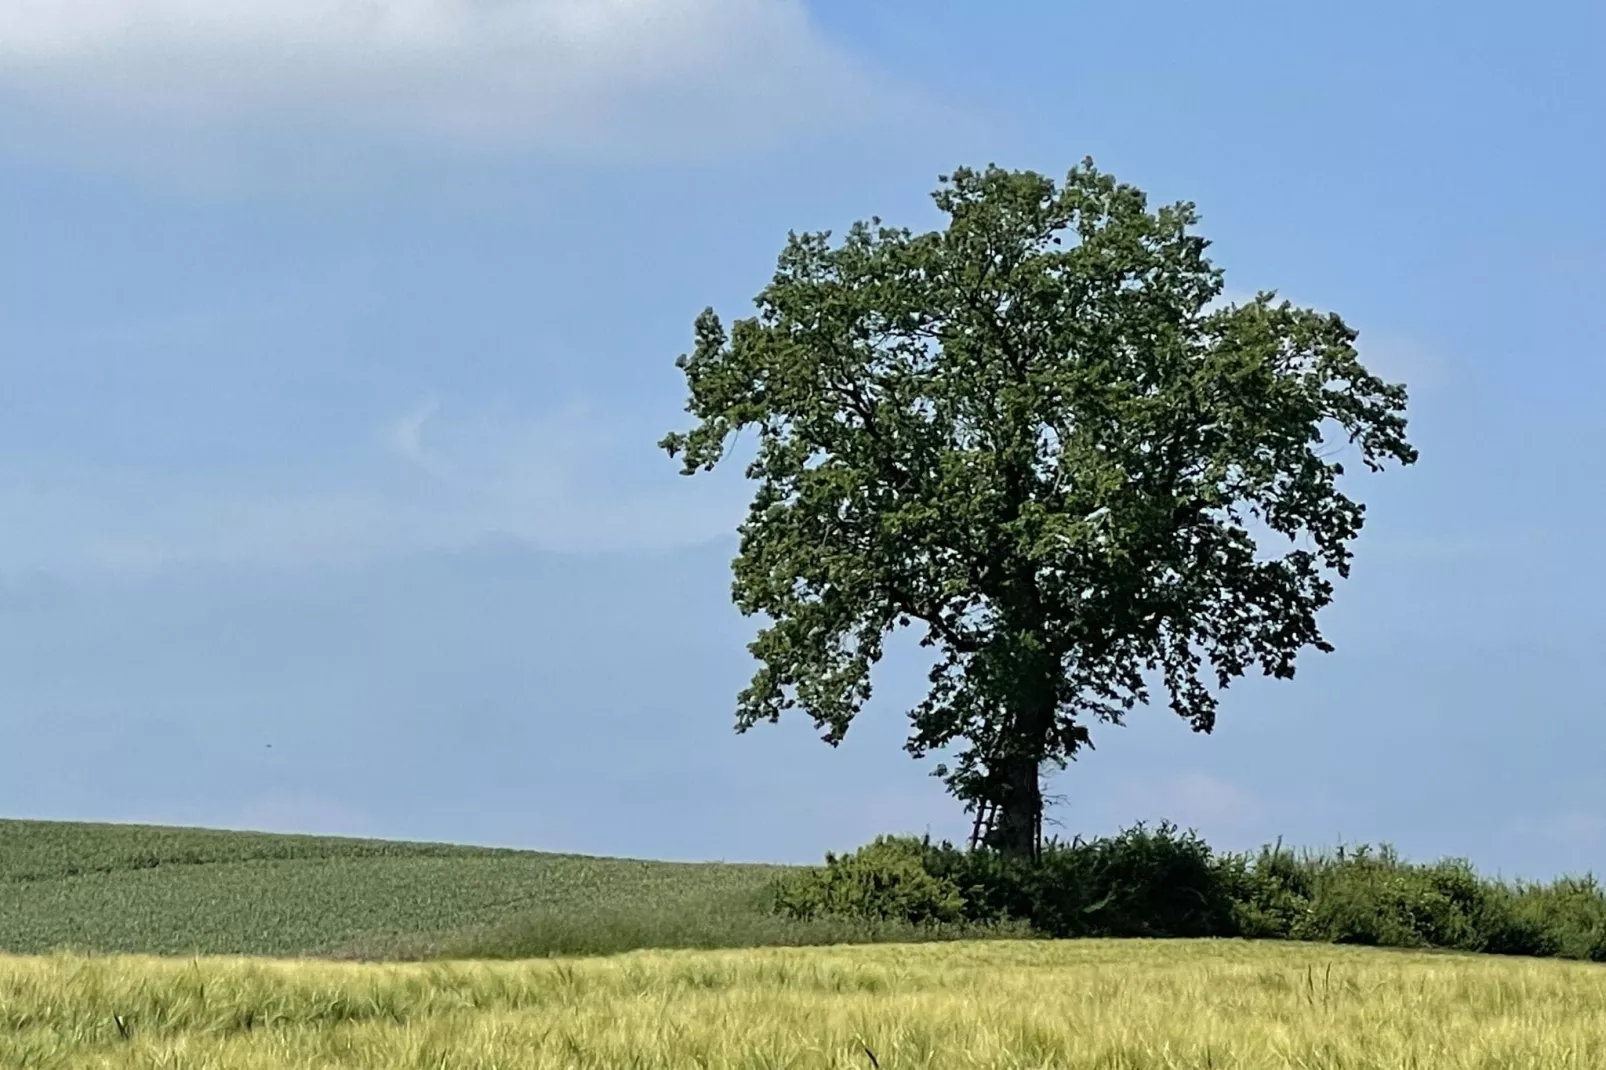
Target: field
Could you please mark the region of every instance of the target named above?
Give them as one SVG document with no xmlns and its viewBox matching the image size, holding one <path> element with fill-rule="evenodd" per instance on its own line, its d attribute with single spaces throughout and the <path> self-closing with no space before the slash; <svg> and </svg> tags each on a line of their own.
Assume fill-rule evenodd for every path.
<svg viewBox="0 0 1606 1070">
<path fill-rule="evenodd" d="M 490 1070 L 494 1068 L 866 1067 L 901 1068 L 1052 1067 L 1145 1070 L 1204 1068 L 1583 1070 L 1606 1066 L 1606 967 L 1576 963 L 1419 954 L 1308 945 L 1225 942 L 997 941 L 922 945 L 700 952 L 643 952 L 605 958 L 497 963 L 369 964 L 271 960 L 47 957 L 0 959 L 0 1064 L 10 1068 L 122 1067 L 209 1070 L 334 1067 Z"/>
<path fill-rule="evenodd" d="M 167 828 L 0 820 L 0 952 L 34 953 L 57 949 L 155 954 L 340 955 L 359 957 L 404 957 L 484 941 L 508 953 L 613 951 L 650 944 L 698 946 L 781 940 L 788 934 L 754 931 L 779 924 L 752 905 L 777 870 L 770 866 L 662 863 L 431 845 Z"/>
<path fill-rule="evenodd" d="M 669 864 L 432 845 L 144 827 L 0 821 L 0 1067 L 265 1070 L 269 1068 L 728 1067 L 1098 1067 L 1104 1070 L 1434 1068 L 1606 1068 L 1606 964 L 1403 952 L 1284 942 L 1040 940 L 886 943 L 914 935 L 906 930 L 784 921 L 764 911 L 762 895 L 778 866 Z"/>
</svg>

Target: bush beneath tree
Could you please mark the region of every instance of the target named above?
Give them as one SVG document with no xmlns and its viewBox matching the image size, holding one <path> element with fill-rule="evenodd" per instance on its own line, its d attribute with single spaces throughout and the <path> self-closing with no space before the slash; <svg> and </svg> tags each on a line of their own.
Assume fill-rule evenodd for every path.
<svg viewBox="0 0 1606 1070">
<path fill-rule="evenodd" d="M 1570 958 L 1606 963 L 1606 891 L 1592 877 L 1563 879 L 1547 884 L 1514 884 L 1482 878 L 1461 859 L 1422 865 L 1402 861 L 1392 850 L 1342 849 L 1331 855 L 1298 857 L 1277 847 L 1263 848 L 1258 855 L 1216 855 L 1196 836 L 1166 823 L 1151 831 L 1140 824 L 1113 837 L 1048 844 L 1035 862 L 918 838 L 885 836 L 846 856 L 827 855 L 825 866 L 790 875 L 777 882 L 772 896 L 775 912 L 797 919 L 839 918 L 884 923 L 949 927 L 1023 925 L 1040 937 L 1243 937 Z"/>
</svg>

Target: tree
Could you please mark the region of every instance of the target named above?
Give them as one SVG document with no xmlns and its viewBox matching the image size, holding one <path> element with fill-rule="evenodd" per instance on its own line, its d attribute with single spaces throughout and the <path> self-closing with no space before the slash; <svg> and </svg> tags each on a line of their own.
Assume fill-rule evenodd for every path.
<svg viewBox="0 0 1606 1070">
<path fill-rule="evenodd" d="M 936 767 L 956 796 L 998 807 L 993 846 L 1022 857 L 1038 851 L 1042 769 L 1059 768 L 1091 744 L 1090 723 L 1118 723 L 1158 685 L 1196 732 L 1213 730 L 1220 690 L 1252 668 L 1291 679 L 1301 649 L 1331 650 L 1315 620 L 1348 570 L 1365 507 L 1339 490 L 1341 449 L 1354 449 L 1369 470 L 1417 459 L 1405 436 L 1406 389 L 1371 375 L 1358 360 L 1355 332 L 1340 317 L 1277 302 L 1272 291 L 1230 306 L 1189 202 L 1149 211 L 1145 195 L 1083 161 L 1059 184 L 1034 172 L 959 169 L 932 194 L 948 225 L 927 234 L 860 221 L 833 248 L 829 232 L 790 235 L 754 317 L 733 322 L 729 335 L 711 307 L 696 318 L 694 351 L 680 357 L 695 426 L 660 442 L 686 475 L 715 468 L 740 430 L 757 429 L 757 450 L 746 476 L 758 482 L 733 564 L 733 598 L 743 614 L 768 617 L 749 648 L 760 665 L 738 700 L 738 732 L 799 707 L 836 746 L 871 693 L 870 673 L 890 633 L 915 625 L 936 654 L 928 697 L 912 711 L 908 750 L 917 757 L 963 742 L 954 768 Z"/>
</svg>

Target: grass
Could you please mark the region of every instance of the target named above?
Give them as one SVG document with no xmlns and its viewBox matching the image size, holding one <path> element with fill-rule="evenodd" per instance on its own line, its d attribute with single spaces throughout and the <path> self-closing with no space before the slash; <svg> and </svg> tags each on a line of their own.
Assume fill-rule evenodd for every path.
<svg viewBox="0 0 1606 1070">
<path fill-rule="evenodd" d="M 869 1050 L 884 1069 L 960 1067 L 1077 1067 L 1142 1070 L 1219 1067 L 1342 1070 L 1565 1070 L 1606 1067 L 1606 966 L 1272 942 L 1069 941 L 1025 941 L 705 952 L 642 952 L 606 958 L 498 963 L 361 964 L 307 961 L 74 957 L 0 958 L 0 1066 L 23 1068 L 111 1067 L 222 1070 L 282 1068 L 668 1068 L 870 1067 Z"/>
<path fill-rule="evenodd" d="M 148 827 L 0 821 L 0 1067 L 264 1070 L 268 1068 L 729 1067 L 1096 1067 L 1108 1070 L 1207 1068 L 1580 1070 L 1606 1065 L 1606 964 L 1229 940 L 958 940 L 954 937 L 1027 935 L 1023 929 L 784 919 L 768 911 L 764 893 L 783 866 L 660 863 L 421 844 Z"/>
<path fill-rule="evenodd" d="M 57 949 L 156 954 L 328 955 L 358 957 L 417 957 L 444 949 L 471 954 L 480 945 L 520 954 L 607 952 L 643 945 L 707 946 L 746 941 L 765 925 L 774 930 L 786 923 L 764 917 L 757 898 L 779 869 L 773 866 L 663 863 L 424 844 L 151 827 L 2 820 L 0 824 L 0 952 L 35 953 Z M 829 939 L 831 926 L 802 927 L 767 933 L 791 942 Z"/>
</svg>

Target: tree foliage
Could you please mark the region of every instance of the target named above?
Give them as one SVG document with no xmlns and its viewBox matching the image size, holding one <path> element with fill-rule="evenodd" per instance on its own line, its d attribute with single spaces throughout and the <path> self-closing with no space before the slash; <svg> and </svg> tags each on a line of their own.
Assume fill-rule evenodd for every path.
<svg viewBox="0 0 1606 1070">
<path fill-rule="evenodd" d="M 1405 435 L 1406 388 L 1376 378 L 1358 361 L 1355 332 L 1338 316 L 1277 302 L 1271 292 L 1227 306 L 1191 203 L 1150 210 L 1144 193 L 1101 172 L 1087 160 L 1059 183 L 1033 172 L 959 169 L 932 194 L 948 225 L 924 234 L 861 221 L 834 245 L 830 233 L 791 234 L 753 316 L 724 327 L 711 308 L 696 319 L 694 351 L 680 358 L 695 426 L 660 443 L 688 475 L 717 466 L 741 430 L 758 432 L 748 477 L 757 483 L 733 568 L 737 607 L 767 618 L 750 647 L 760 666 L 738 701 L 738 730 L 801 708 L 834 746 L 871 694 L 871 672 L 891 632 L 914 625 L 936 655 L 928 697 L 912 712 L 908 748 L 916 757 L 963 742 L 954 767 L 936 770 L 960 797 L 999 804 L 998 845 L 1018 854 L 1035 850 L 1041 771 L 1089 747 L 1091 723 L 1118 723 L 1159 685 L 1174 711 L 1202 733 L 1215 725 L 1219 690 L 1251 669 L 1291 678 L 1301 649 L 1330 650 L 1315 620 L 1348 570 L 1365 507 L 1339 489 L 1345 451 L 1373 471 L 1417 458 Z"/>
</svg>

